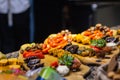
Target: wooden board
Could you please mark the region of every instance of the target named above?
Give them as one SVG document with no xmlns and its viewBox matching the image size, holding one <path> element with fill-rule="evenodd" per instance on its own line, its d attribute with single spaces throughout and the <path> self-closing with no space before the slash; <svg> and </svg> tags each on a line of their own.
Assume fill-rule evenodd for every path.
<svg viewBox="0 0 120 80">
<path fill-rule="evenodd" d="M 113 54 L 105 55 L 105 58 L 101 59 L 96 57 L 97 56 L 89 57 L 90 56 L 85 57 L 75 54 L 73 55 L 76 57 L 83 63 L 86 64 L 98 64 L 99 65 L 104 64 L 109 62 L 112 56 L 113 57 L 116 53 L 117 55 L 120 51 L 120 49 L 118 48 L 110 53 L 112 53 Z M 83 46 L 89 48 L 89 45 L 85 45 L 74 42 L 71 43 L 81 46 Z M 99 60 L 100 60 L 100 62 L 96 62 Z"/>
<path fill-rule="evenodd" d="M 87 66 L 82 64 L 80 67 L 80 71 L 76 72 L 69 72 L 71 73 L 67 76 L 64 77 L 68 80 L 84 80 L 83 76 L 87 74 L 90 70 L 91 69 Z M 44 66 L 49 66 L 51 62 L 57 61 L 59 59 L 50 55 L 45 55 L 45 59 L 42 59 L 41 62 L 42 62 L 46 65 Z"/>
<path fill-rule="evenodd" d="M 91 57 L 86 57 L 80 56 L 76 54 L 74 56 L 78 58 L 82 63 L 86 64 L 90 64 L 101 65 L 109 62 L 111 58 L 114 54 L 110 55 L 106 55 L 107 57 L 103 59 L 97 58 L 95 57 L 97 56 Z"/>
<path fill-rule="evenodd" d="M 87 66 L 82 64 L 80 67 L 80 71 L 76 72 L 71 72 L 68 77 L 67 75 L 65 78 L 68 80 L 86 80 L 82 77 L 85 75 L 89 72 L 90 68 Z"/>
</svg>

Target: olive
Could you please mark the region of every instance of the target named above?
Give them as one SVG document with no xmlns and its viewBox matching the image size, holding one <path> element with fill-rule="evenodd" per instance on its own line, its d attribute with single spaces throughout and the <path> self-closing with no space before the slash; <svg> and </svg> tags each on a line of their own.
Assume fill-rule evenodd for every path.
<svg viewBox="0 0 120 80">
<path fill-rule="evenodd" d="M 28 64 L 28 65 L 32 65 L 36 64 L 40 62 L 40 59 L 33 59 L 29 61 Z"/>
</svg>

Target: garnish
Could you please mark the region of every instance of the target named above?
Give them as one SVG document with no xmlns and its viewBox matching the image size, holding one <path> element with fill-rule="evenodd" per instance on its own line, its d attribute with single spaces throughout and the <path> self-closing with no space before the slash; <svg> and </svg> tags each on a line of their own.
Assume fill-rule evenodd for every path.
<svg viewBox="0 0 120 80">
<path fill-rule="evenodd" d="M 72 65 L 74 59 L 71 55 L 65 54 L 60 58 L 59 57 L 59 62 L 60 64 L 65 65 L 69 67 Z"/>
<path fill-rule="evenodd" d="M 99 39 L 95 40 L 91 40 L 91 45 L 94 46 L 98 47 L 99 48 L 104 47 L 106 45 L 106 41 L 103 39 Z"/>
</svg>

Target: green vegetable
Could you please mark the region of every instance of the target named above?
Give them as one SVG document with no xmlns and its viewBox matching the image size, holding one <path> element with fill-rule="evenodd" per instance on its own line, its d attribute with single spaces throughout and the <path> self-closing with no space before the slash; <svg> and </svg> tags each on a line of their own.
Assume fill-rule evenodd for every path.
<svg viewBox="0 0 120 80">
<path fill-rule="evenodd" d="M 95 40 L 91 40 L 91 45 L 93 46 L 100 47 L 100 48 L 105 46 L 106 45 L 106 41 L 103 39 L 99 39 Z"/>
<path fill-rule="evenodd" d="M 72 65 L 74 59 L 71 55 L 65 54 L 60 58 L 59 59 L 59 63 L 64 65 L 68 66 L 68 67 Z"/>
</svg>

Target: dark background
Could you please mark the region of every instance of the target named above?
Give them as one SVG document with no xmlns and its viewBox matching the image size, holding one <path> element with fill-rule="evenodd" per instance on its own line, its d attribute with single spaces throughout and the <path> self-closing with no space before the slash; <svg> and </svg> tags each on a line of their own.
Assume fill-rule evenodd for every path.
<svg viewBox="0 0 120 80">
<path fill-rule="evenodd" d="M 59 32 L 63 29 L 68 29 L 73 33 L 79 33 L 93 25 L 94 25 L 97 23 L 102 23 L 103 25 L 112 26 L 120 25 L 120 2 L 118 1 L 109 1 L 93 0 L 87 1 L 89 0 L 34 0 L 34 9 L 35 25 L 35 32 L 34 37 L 35 37 L 33 42 L 40 43 L 44 41 L 50 34 Z M 30 43 L 30 39 L 29 20 L 29 11 L 30 9 L 27 10 L 27 11 L 21 14 L 13 15 L 14 26 L 11 28 L 10 29 L 7 25 L 7 15 L 0 14 L 0 51 L 6 53 L 14 51 L 19 50 L 20 46 L 25 43 Z M 92 6 L 92 4 L 97 4 L 97 7 L 93 9 Z"/>
<path fill-rule="evenodd" d="M 79 6 L 73 3 L 74 4 L 70 4 L 72 3 L 71 1 L 63 0 L 50 1 L 46 0 L 35 0 L 35 24 L 36 28 L 35 35 L 36 33 L 35 37 L 35 41 L 38 42 L 43 42 L 44 39 L 50 34 L 59 32 L 63 29 L 68 29 L 74 33 L 78 33 L 88 28 L 89 24 L 89 15 L 93 13 L 92 12 L 90 5 L 79 5 Z M 67 10 L 64 10 L 64 8 L 67 8 Z"/>
<path fill-rule="evenodd" d="M 56 33 L 60 31 L 62 30 L 60 29 L 68 29 L 73 33 L 79 33 L 85 30 L 91 26 L 93 26 L 98 23 L 103 23 L 101 24 L 105 25 L 112 27 L 110 26 L 115 26 L 120 24 L 120 14 L 119 16 L 120 10 L 120 1 L 114 0 L 115 1 L 108 0 L 104 1 L 106 0 L 58 0 L 54 1 L 44 0 L 35 0 L 35 34 L 35 42 L 43 42 L 43 41 L 49 34 Z M 97 8 L 93 9 L 92 6 L 92 4 L 97 4 Z"/>
</svg>

